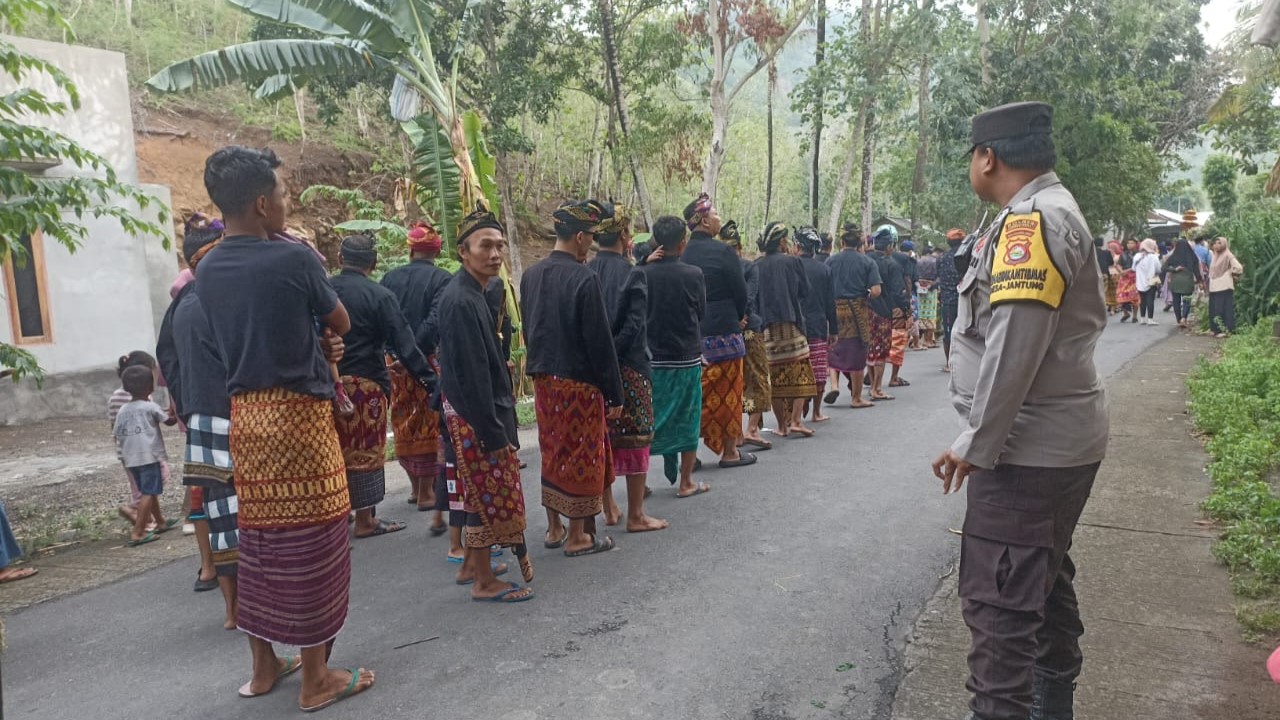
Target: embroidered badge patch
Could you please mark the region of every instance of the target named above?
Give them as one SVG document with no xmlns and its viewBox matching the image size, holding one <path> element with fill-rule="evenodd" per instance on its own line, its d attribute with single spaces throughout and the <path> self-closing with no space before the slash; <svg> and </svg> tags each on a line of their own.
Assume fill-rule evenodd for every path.
<svg viewBox="0 0 1280 720">
<path fill-rule="evenodd" d="M 1002 226 L 993 259 L 990 299 L 993 307 L 1005 302 L 1031 301 L 1038 302 L 1056 310 L 1060 305 L 1066 288 L 1063 276 L 1055 264 L 1045 242 L 1040 212 L 1028 214 L 1010 214 Z"/>
</svg>

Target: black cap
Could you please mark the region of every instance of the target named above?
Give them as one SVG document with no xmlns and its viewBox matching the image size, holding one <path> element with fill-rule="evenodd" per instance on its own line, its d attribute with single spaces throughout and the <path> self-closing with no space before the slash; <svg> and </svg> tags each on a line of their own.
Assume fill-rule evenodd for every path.
<svg viewBox="0 0 1280 720">
<path fill-rule="evenodd" d="M 1053 107 L 1046 103 L 1035 101 L 1006 104 L 980 113 L 972 119 L 971 140 L 971 151 L 979 145 L 997 140 L 1016 138 L 1032 135 L 1052 133 Z"/>
</svg>

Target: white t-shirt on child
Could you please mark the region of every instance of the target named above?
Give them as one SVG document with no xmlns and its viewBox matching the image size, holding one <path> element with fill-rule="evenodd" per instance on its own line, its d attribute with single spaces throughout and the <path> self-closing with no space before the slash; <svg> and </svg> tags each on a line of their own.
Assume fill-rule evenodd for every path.
<svg viewBox="0 0 1280 720">
<path fill-rule="evenodd" d="M 119 453 L 126 467 L 138 467 L 168 460 L 163 437 L 159 425 L 168 419 L 168 414 L 155 403 L 149 401 L 132 401 L 121 407 L 117 415 L 114 427 L 114 435 Z"/>
</svg>

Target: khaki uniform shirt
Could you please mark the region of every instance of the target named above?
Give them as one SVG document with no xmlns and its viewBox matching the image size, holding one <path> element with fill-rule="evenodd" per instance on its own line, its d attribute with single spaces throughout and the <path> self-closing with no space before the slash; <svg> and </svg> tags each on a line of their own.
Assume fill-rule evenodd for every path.
<svg viewBox="0 0 1280 720">
<path fill-rule="evenodd" d="M 1096 343 L 1106 324 L 1104 282 L 1088 229 L 1074 198 L 1052 171 L 1034 180 L 1019 191 L 975 246 L 972 265 L 959 284 L 960 301 L 953 336 L 951 395 L 964 429 L 950 449 L 974 466 L 990 469 L 1001 463 L 1037 467 L 1075 467 L 1103 460 L 1110 426 L 1105 393 L 1093 361 Z"/>
</svg>

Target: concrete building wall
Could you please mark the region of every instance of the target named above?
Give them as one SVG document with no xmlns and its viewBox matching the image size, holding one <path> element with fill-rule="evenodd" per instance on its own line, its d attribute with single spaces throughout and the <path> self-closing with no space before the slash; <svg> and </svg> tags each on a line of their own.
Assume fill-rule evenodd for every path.
<svg viewBox="0 0 1280 720">
<path fill-rule="evenodd" d="M 42 392 L 31 383 L 0 383 L 0 423 L 8 424 L 54 416 L 97 412 L 110 390 L 114 387 L 114 367 L 119 356 L 137 348 L 154 353 L 155 336 L 168 300 L 168 288 L 178 271 L 176 255 L 155 237 L 126 235 L 116 220 L 85 215 L 82 221 L 88 232 L 84 244 L 73 253 L 51 238 L 43 238 L 44 276 L 52 338 L 50 342 L 20 345 L 34 355 L 51 378 Z M 138 180 L 129 91 L 123 54 L 22 38 L 5 37 L 20 48 L 57 66 L 69 76 L 80 92 L 81 108 L 58 118 L 34 118 L 34 122 L 67 135 L 112 164 L 120 181 L 136 185 Z M 14 334 L 7 306 L 0 308 L 0 341 L 13 342 Z M 64 177 L 85 172 L 68 163 L 42 172 L 45 177 Z M 29 76 L 30 85 L 52 94 L 52 83 L 47 77 Z M 169 197 L 167 189 L 154 186 L 147 189 L 168 208 Z M 154 205 L 144 212 L 133 206 L 133 213 L 157 221 L 159 209 Z M 0 80 L 0 92 L 11 92 L 13 85 Z M 97 378 L 82 388 L 77 378 Z M 158 223 L 171 234 L 170 222 Z"/>
</svg>

